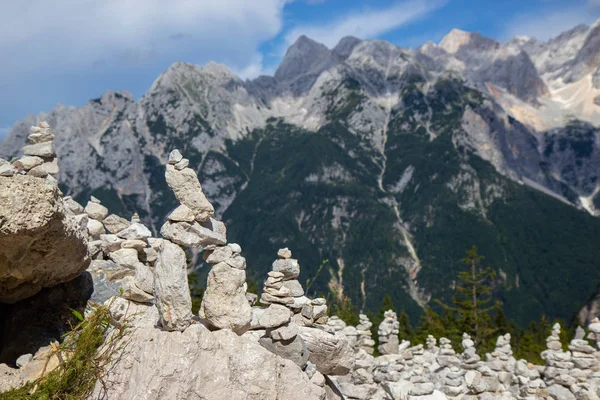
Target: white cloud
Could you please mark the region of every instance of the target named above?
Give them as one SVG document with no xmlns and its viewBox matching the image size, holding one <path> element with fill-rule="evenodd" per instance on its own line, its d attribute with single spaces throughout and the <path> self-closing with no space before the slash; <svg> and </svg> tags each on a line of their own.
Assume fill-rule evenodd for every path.
<svg viewBox="0 0 600 400">
<path fill-rule="evenodd" d="M 309 25 L 299 26 L 290 31 L 285 37 L 286 47 L 293 43 L 299 36 L 303 34 L 316 41 L 324 44 L 330 48 L 336 45 L 342 37 L 350 35 L 365 39 L 373 38 L 408 24 L 443 6 L 448 1 L 444 0 L 410 0 L 394 4 L 386 9 L 372 10 L 365 10 L 344 16 L 327 24 Z"/>
<path fill-rule="evenodd" d="M 556 10 L 527 14 L 519 14 L 513 20 L 508 23 L 502 39 L 507 40 L 519 35 L 533 37 L 539 40 L 547 40 L 582 23 L 589 24 L 593 23 L 598 17 L 585 8 L 572 7 L 562 10 Z M 589 0 L 590 5 L 594 3 L 600 4 L 600 0 Z"/>
<path fill-rule="evenodd" d="M 183 54 L 195 57 L 196 61 L 205 62 L 211 59 L 228 63 L 231 67 L 246 68 L 255 61 L 255 54 L 260 43 L 277 35 L 282 27 L 282 12 L 287 0 L 169 0 L 52 0 L 0 0 L 0 53 L 3 59 L 0 69 L 0 80 L 24 77 L 41 70 L 52 69 L 66 72 L 103 64 L 107 66 L 128 66 L 171 56 L 173 62 Z"/>
</svg>

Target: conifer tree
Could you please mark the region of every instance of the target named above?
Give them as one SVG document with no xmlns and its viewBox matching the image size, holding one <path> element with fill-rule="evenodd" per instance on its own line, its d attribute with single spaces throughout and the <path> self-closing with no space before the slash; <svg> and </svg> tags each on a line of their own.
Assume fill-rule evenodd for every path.
<svg viewBox="0 0 600 400">
<path fill-rule="evenodd" d="M 462 261 L 466 265 L 466 270 L 459 272 L 454 296 L 452 300 L 453 306 L 447 305 L 438 301 L 445 309 L 455 313 L 458 327 L 471 335 L 477 348 L 486 350 L 492 345 L 494 336 L 498 333 L 492 321 L 492 312 L 499 310 L 499 303 L 490 304 L 492 300 L 492 284 L 496 273 L 489 267 L 482 267 L 484 257 L 478 254 L 476 246 L 473 246 L 466 254 Z"/>
<path fill-rule="evenodd" d="M 414 331 L 412 327 L 407 313 L 403 310 L 398 316 L 399 328 L 399 337 L 400 341 L 405 340 L 411 341 L 414 335 Z"/>
<path fill-rule="evenodd" d="M 417 343 L 425 343 L 426 338 L 430 334 L 438 339 L 442 337 L 446 337 L 446 328 L 442 319 L 431 307 L 427 306 L 424 311 L 419 320 L 418 328 L 417 326 L 414 337 Z"/>
<path fill-rule="evenodd" d="M 340 300 L 339 296 L 333 296 L 333 303 L 332 315 L 336 315 L 343 321 L 348 325 L 353 326 L 358 325 L 359 321 L 359 315 L 356 306 L 354 306 L 349 297 L 344 293 L 343 293 Z"/>
</svg>

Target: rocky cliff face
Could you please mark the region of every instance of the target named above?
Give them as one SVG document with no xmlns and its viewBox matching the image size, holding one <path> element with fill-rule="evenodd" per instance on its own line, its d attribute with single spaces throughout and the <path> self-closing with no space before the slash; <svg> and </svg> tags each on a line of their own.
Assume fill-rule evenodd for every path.
<svg viewBox="0 0 600 400">
<path fill-rule="evenodd" d="M 202 67 L 177 62 L 160 76 L 138 102 L 125 92 L 109 92 L 79 109 L 62 107 L 17 123 L 0 147 L 0 155 L 17 156 L 31 125 L 44 118 L 63 133 L 55 141 L 61 168 L 58 179 L 64 192 L 83 202 L 93 194 L 114 213 L 129 216 L 136 211 L 156 235 L 164 219 L 179 204 L 167 188 L 162 172 L 171 148 L 179 148 L 189 159 L 215 209 L 216 216 L 230 222 L 230 234 L 248 250 L 248 260 L 263 272 L 277 246 L 292 243 L 307 262 L 307 275 L 315 274 L 323 259 L 329 259 L 332 274 L 322 272 L 313 287 L 323 293 L 331 287 L 348 292 L 357 305 L 376 309 L 382 292 L 392 293 L 396 302 L 415 312 L 433 296 L 445 296 L 451 284 L 438 286 L 440 276 L 451 283 L 464 250 L 475 243 L 504 277 L 498 292 L 512 314 L 525 321 L 541 312 L 567 317 L 579 307 L 600 279 L 593 267 L 598 257 L 595 242 L 600 226 L 596 217 L 600 201 L 597 178 L 600 108 L 593 100 L 599 95 L 593 67 L 597 27 L 581 26 L 545 43 L 521 37 L 504 44 L 467 32 L 453 31 L 438 45 L 429 43 L 414 51 L 382 42 L 345 38 L 331 50 L 303 36 L 290 48 L 275 75 L 244 82 L 225 67 L 212 63 Z M 575 279 L 579 286 L 547 294 L 551 283 L 536 278 L 550 267 L 553 280 Z M 581 243 L 584 259 L 571 258 L 574 242 Z M 537 226 L 542 233 L 523 234 L 516 226 Z M 571 113 L 580 121 L 564 122 Z M 263 245 L 266 231 L 270 245 Z M 533 305 L 524 311 L 521 303 Z"/>
</svg>

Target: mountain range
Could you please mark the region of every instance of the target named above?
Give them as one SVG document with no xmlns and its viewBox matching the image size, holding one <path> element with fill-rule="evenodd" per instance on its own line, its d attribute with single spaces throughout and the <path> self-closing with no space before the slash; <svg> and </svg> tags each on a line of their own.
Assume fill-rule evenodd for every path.
<svg viewBox="0 0 600 400">
<path fill-rule="evenodd" d="M 302 35 L 288 50 L 274 75 L 243 81 L 224 66 L 215 63 L 199 66 L 178 62 L 162 73 L 138 102 L 128 91 L 111 91 L 79 108 L 62 106 L 16 123 L 0 146 L 0 157 L 18 156 L 32 126 L 45 119 L 57 132 L 55 144 L 60 166 L 59 180 L 63 191 L 84 204 L 92 194 L 116 213 L 130 217 L 136 211 L 156 234 L 166 217 L 178 204 L 165 183 L 164 170 L 169 151 L 177 147 L 197 170 L 204 190 L 229 229 L 228 237 L 241 245 L 248 260 L 248 277 L 258 281 L 269 269 L 278 248 L 288 246 L 302 263 L 304 279 L 314 279 L 310 289 L 318 293 L 347 294 L 358 309 L 376 310 L 387 292 L 397 308 L 415 316 L 434 298 L 449 298 L 465 251 L 474 244 L 498 274 L 494 290 L 509 316 L 522 325 L 542 314 L 570 319 L 593 293 L 600 280 L 600 181 L 600 20 L 591 26 L 580 25 L 545 42 L 521 36 L 504 43 L 477 34 L 453 29 L 439 44 L 429 42 L 415 50 L 380 41 L 344 37 L 332 50 Z M 192 264 L 202 267 L 202 258 L 192 254 Z"/>
</svg>

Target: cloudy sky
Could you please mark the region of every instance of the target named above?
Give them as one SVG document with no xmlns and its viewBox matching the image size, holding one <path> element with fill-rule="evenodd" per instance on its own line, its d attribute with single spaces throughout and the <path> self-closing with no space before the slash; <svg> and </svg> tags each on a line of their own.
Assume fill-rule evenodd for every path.
<svg viewBox="0 0 600 400">
<path fill-rule="evenodd" d="M 50 110 L 59 103 L 80 106 L 110 89 L 131 91 L 137 99 L 149 88 L 158 75 L 176 61 L 204 64 L 211 60 L 225 64 L 245 79 L 273 73 L 286 49 L 299 35 L 304 34 L 331 47 L 343 36 L 352 35 L 362 38 L 380 38 L 401 46 L 416 47 L 429 40 L 437 42 L 452 28 L 475 31 L 502 41 L 517 34 L 546 39 L 579 23 L 591 23 L 600 17 L 600 0 L 167 0 L 0 0 L 0 139 L 13 123 L 29 114 Z"/>
</svg>

